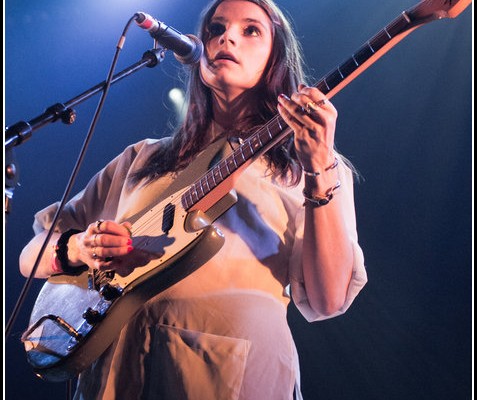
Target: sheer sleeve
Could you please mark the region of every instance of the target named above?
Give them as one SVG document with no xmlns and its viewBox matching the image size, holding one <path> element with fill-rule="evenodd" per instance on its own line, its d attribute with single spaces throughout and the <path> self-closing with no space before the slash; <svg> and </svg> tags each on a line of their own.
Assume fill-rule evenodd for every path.
<svg viewBox="0 0 477 400">
<path fill-rule="evenodd" d="M 127 147 L 122 153 L 117 156 L 91 178 L 86 187 L 69 200 L 65 206 L 58 221 L 55 231 L 60 232 L 70 229 L 78 229 L 83 230 L 93 221 L 100 219 L 115 219 L 122 192 L 127 190 L 127 183 L 129 175 L 137 168 L 138 159 L 144 160 L 146 156 L 142 153 L 150 152 L 147 148 L 159 141 L 146 139 Z M 50 228 L 60 203 L 56 202 L 50 205 L 36 213 L 33 225 L 35 234 Z"/>
<path fill-rule="evenodd" d="M 353 184 L 353 178 L 352 171 L 343 163 L 339 163 L 341 181 L 342 185 L 338 195 L 344 197 L 345 211 L 345 218 L 349 239 L 352 245 L 354 258 L 351 280 L 347 292 L 345 303 L 339 311 L 332 315 L 322 315 L 314 311 L 309 304 L 307 290 L 314 290 L 313 282 L 307 282 L 306 289 L 304 283 L 303 271 L 301 261 L 301 254 L 303 242 L 304 222 L 304 206 L 299 210 L 296 216 L 295 222 L 296 230 L 289 271 L 291 296 L 297 308 L 308 321 L 311 322 L 331 318 L 344 313 L 350 306 L 367 281 L 367 275 L 364 263 L 364 258 L 362 250 L 358 242 L 358 237 L 356 227 L 356 218 L 354 205 Z"/>
</svg>

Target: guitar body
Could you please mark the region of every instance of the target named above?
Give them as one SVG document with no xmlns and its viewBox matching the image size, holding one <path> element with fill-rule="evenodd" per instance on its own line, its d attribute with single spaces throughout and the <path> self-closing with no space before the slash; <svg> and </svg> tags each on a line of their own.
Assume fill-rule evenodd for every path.
<svg viewBox="0 0 477 400">
<path fill-rule="evenodd" d="M 22 337 L 29 362 L 38 376 L 49 381 L 64 381 L 75 377 L 103 353 L 118 335 L 123 326 L 128 322 L 145 302 L 189 275 L 201 266 L 220 250 L 224 242 L 223 234 L 211 223 L 236 202 L 236 194 L 231 192 L 219 199 L 207 213 L 199 210 L 188 212 L 181 205 L 182 188 L 170 195 L 170 191 L 186 185 L 192 179 L 188 171 L 207 167 L 221 146 L 220 142 L 215 148 L 205 152 L 182 173 L 164 193 L 166 197 L 156 205 L 147 209 L 132 225 L 133 247 L 147 253 L 151 260 L 125 277 L 117 275 L 98 285 L 93 271 L 84 271 L 77 275 L 60 274 L 50 277 L 40 291 L 30 317 L 30 326 Z"/>
<path fill-rule="evenodd" d="M 88 270 L 79 276 L 59 275 L 52 277 L 46 282 L 40 292 L 29 321 L 34 324 L 46 315 L 54 315 L 55 319 L 46 319 L 24 339 L 24 343 L 28 361 L 37 375 L 49 381 L 64 381 L 76 376 L 102 354 L 117 336 L 122 328 L 146 301 L 196 270 L 222 247 L 224 239 L 221 233 L 212 226 L 208 226 L 181 252 L 166 262 L 150 269 L 138 282 L 133 281 L 130 286 L 126 286 L 121 296 L 113 301 L 106 301 L 99 291 L 91 288 L 89 284 L 90 278 Z M 89 309 L 100 312 L 97 323 L 88 322 L 83 315 Z M 58 317 L 65 321 L 82 336 L 77 338 L 62 327 L 57 321 Z"/>
</svg>

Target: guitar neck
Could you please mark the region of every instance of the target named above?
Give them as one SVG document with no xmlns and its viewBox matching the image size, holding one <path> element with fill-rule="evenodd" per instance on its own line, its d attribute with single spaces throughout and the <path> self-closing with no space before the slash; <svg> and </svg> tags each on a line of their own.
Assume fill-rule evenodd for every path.
<svg viewBox="0 0 477 400">
<path fill-rule="evenodd" d="M 459 14 L 470 4 L 472 0 L 423 0 L 415 6 L 403 12 L 396 18 L 366 42 L 350 57 L 319 80 L 314 86 L 330 98 L 336 94 L 410 33 L 417 28 L 429 22 L 444 18 L 454 18 Z M 182 196 L 182 204 L 186 210 L 194 208 L 208 196 L 219 188 L 224 187 L 219 194 L 219 198 L 232 188 L 226 184 L 229 178 L 243 168 L 280 142 L 292 132 L 281 117 L 277 114 L 267 123 L 250 136 L 230 155 L 223 159 L 192 185 Z"/>
<path fill-rule="evenodd" d="M 462 12 L 471 2 L 471 0 L 424 0 L 415 6 L 403 12 L 386 26 L 360 47 L 355 53 L 344 62 L 324 76 L 315 86 L 329 98 L 332 97 L 364 71 L 399 42 L 414 30 L 423 25 L 435 20 L 446 18 L 453 18 Z"/>
</svg>

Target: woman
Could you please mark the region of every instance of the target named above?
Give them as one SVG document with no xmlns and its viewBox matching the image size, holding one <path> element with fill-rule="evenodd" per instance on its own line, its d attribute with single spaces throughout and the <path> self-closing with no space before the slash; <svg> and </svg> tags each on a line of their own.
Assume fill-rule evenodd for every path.
<svg viewBox="0 0 477 400">
<path fill-rule="evenodd" d="M 320 320 L 344 313 L 367 281 L 362 252 L 357 241 L 353 200 L 353 174 L 343 158 L 333 150 L 337 111 L 318 89 L 305 86 L 298 43 L 284 15 L 271 0 L 214 0 L 204 11 L 198 32 L 206 48 L 199 66 L 191 67 L 188 89 L 188 108 L 185 119 L 172 138 L 142 141 L 129 147 L 92 178 L 87 187 L 67 204 L 36 274 L 44 278 L 86 266 L 100 271 L 113 270 L 121 276 L 126 276 L 155 256 L 136 241 L 134 220 L 181 178 L 187 180 L 203 150 L 215 146 L 229 152 L 278 112 L 293 134 L 248 166 L 234 181 L 237 198 L 236 205 L 216 216 L 214 224 L 226 238 L 223 247 L 200 268 L 150 299 L 127 324 L 107 351 L 79 377 L 76 399 L 283 399 L 300 398 L 298 357 L 286 318 L 286 309 L 291 297 L 308 322 Z M 37 234 L 25 248 L 20 257 L 21 272 L 28 275 L 58 206 L 54 204 L 36 214 L 34 229 Z"/>
</svg>

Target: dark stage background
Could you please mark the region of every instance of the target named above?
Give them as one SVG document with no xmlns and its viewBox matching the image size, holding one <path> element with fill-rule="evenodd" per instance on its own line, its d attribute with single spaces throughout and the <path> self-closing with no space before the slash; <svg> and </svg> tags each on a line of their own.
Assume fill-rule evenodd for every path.
<svg viewBox="0 0 477 400">
<path fill-rule="evenodd" d="M 360 241 L 365 253 L 369 282 L 346 315 L 309 325 L 291 306 L 289 318 L 302 363 L 302 384 L 305 400 L 418 400 L 464 400 L 472 397 L 472 160 L 473 128 L 472 10 L 470 5 L 458 18 L 435 21 L 418 28 L 332 99 L 340 114 L 336 138 L 338 149 L 351 159 L 364 178 L 354 188 Z M 29 121 L 57 102 L 66 102 L 105 79 L 118 40 L 128 19 L 137 11 L 145 11 L 184 33 L 194 33 L 198 13 L 206 1 L 137 1 L 113 0 L 53 1 L 7 0 L 5 4 L 5 127 L 20 121 Z M 5 321 L 10 317 L 25 280 L 18 272 L 17 255 L 32 236 L 33 213 L 61 197 L 99 99 L 99 94 L 76 107 L 77 121 L 69 127 L 58 122 L 35 131 L 31 139 L 13 149 L 20 176 L 5 223 L 4 286 Z M 161 137 L 167 130 L 174 109 L 166 94 L 176 85 L 180 65 L 169 52 L 164 63 L 153 69 L 144 69 L 113 85 L 73 192 L 83 186 L 91 175 L 129 144 L 147 137 Z M 304 48 L 304 54 L 316 81 L 350 57 L 362 44 L 416 2 L 408 0 L 280 0 L 280 4 L 291 14 Z M 26 360 L 19 338 L 28 321 L 29 313 L 42 282 L 35 280 L 4 347 L 5 399 L 66 399 L 66 384 L 43 382 L 34 376 Z M 116 73 L 139 60 L 144 52 L 152 47 L 152 38 L 134 25 L 129 31 Z"/>
</svg>

